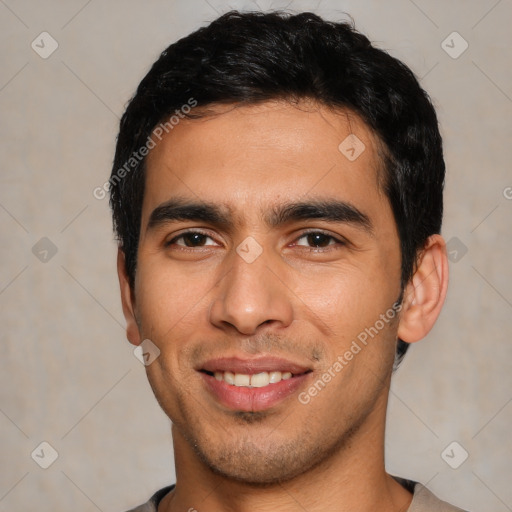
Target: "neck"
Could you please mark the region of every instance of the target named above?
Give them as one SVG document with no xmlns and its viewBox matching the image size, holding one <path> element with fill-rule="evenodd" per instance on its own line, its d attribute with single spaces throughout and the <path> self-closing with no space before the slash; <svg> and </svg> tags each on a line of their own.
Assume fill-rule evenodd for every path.
<svg viewBox="0 0 512 512">
<path fill-rule="evenodd" d="M 241 482 L 216 474 L 199 459 L 177 428 L 173 424 L 173 434 L 177 481 L 175 490 L 167 495 L 159 506 L 159 512 L 191 511 L 208 512 L 226 511 L 233 512 L 247 512 L 255 510 L 263 512 L 288 512 L 300 510 L 311 512 L 323 512 L 327 510 L 368 512 L 378 510 L 382 512 L 406 511 L 412 499 L 412 495 L 384 471 L 384 432 L 386 401 L 372 411 L 373 418 L 369 417 L 360 428 L 320 465 L 288 481 L 258 486 Z"/>
</svg>

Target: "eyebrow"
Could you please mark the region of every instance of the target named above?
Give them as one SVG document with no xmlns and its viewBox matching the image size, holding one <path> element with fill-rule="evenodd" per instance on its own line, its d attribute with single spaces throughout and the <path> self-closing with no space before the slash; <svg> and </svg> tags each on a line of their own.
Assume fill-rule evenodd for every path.
<svg viewBox="0 0 512 512">
<path fill-rule="evenodd" d="M 273 228 L 293 222 L 311 220 L 315 219 L 324 221 L 349 224 L 366 232 L 370 235 L 374 236 L 374 228 L 369 216 L 348 202 L 331 199 L 314 199 L 309 201 L 288 203 L 271 208 L 263 217 L 267 225 Z M 167 201 L 156 207 L 150 215 L 147 227 L 148 231 L 170 222 L 177 221 L 185 221 L 204 222 L 228 230 L 237 224 L 226 207 L 222 207 L 216 204 L 198 201 L 192 201 L 176 198 Z"/>
<path fill-rule="evenodd" d="M 353 205 L 347 202 L 339 200 L 328 199 L 326 200 L 314 200 L 306 202 L 300 202 L 281 205 L 272 209 L 270 213 L 266 215 L 266 221 L 269 226 L 274 227 L 295 221 L 316 219 L 331 222 L 344 223 L 351 224 L 365 231 L 370 235 L 374 234 L 373 224 L 368 216 Z"/>
<path fill-rule="evenodd" d="M 147 227 L 148 231 L 168 222 L 189 220 L 192 221 L 204 222 L 226 228 L 231 225 L 230 216 L 225 210 L 215 204 L 177 199 L 172 199 L 165 202 L 154 209 L 150 215 Z"/>
</svg>

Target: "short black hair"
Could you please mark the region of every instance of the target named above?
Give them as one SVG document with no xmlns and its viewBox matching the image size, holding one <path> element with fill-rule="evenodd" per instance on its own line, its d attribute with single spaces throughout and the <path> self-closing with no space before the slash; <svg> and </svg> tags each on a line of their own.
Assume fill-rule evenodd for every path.
<svg viewBox="0 0 512 512">
<path fill-rule="evenodd" d="M 134 287 L 145 177 L 144 169 L 149 137 L 160 123 L 172 130 L 169 116 L 195 117 L 190 105 L 201 107 L 216 104 L 252 104 L 279 99 L 291 101 L 310 99 L 326 106 L 359 114 L 385 148 L 382 155 L 385 176 L 383 187 L 392 208 L 401 243 L 401 291 L 414 274 L 417 257 L 430 235 L 441 232 L 445 167 L 436 113 L 429 98 L 410 69 L 400 61 L 375 46 L 350 23 L 327 21 L 309 11 L 294 15 L 283 12 L 248 12 L 230 11 L 204 27 L 181 39 L 164 50 L 141 82 L 121 119 L 109 189 L 114 227 L 120 247 L 125 255 L 128 278 Z M 405 355 L 408 345 L 399 339 L 397 347 L 397 362 Z"/>
</svg>

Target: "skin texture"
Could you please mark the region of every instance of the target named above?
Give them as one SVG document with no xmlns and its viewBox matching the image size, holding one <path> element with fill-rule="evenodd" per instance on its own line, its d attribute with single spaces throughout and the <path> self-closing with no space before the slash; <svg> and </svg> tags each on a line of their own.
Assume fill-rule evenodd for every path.
<svg viewBox="0 0 512 512">
<path fill-rule="evenodd" d="M 301 403 L 297 396 L 316 382 L 351 345 L 352 341 L 390 309 L 400 295 L 400 242 L 390 205 L 381 187 L 383 176 L 376 137 L 356 115 L 305 102 L 298 105 L 278 101 L 249 106 L 217 106 L 215 115 L 197 120 L 182 120 L 148 155 L 135 288 L 130 290 L 124 267 L 123 252 L 119 250 L 118 265 L 128 340 L 136 345 L 149 338 L 162 353 L 147 369 L 148 378 L 160 405 L 172 421 L 177 480 L 176 490 L 165 497 L 158 510 L 238 511 L 353 510 L 406 511 L 412 496 L 385 473 L 383 452 L 386 408 L 397 336 L 411 343 L 425 336 L 436 320 L 443 303 L 448 279 L 444 241 L 438 234 L 431 237 L 419 257 L 417 271 L 405 291 L 402 311 L 376 334 L 308 404 Z M 220 403 L 208 389 L 199 370 L 207 360 L 220 357 L 249 358 L 269 355 L 283 358 L 310 369 L 299 390 L 268 409 L 257 412 L 235 410 Z M 337 200 L 347 202 L 369 218 L 371 230 L 356 223 L 307 218 L 271 226 L 267 221 L 268 213 L 290 203 Z M 227 225 L 195 220 L 166 221 L 147 226 L 153 210 L 169 200 L 215 204 L 230 219 Z M 351 133 L 365 144 L 365 151 L 352 162 L 337 147 Z M 263 252 L 250 264 L 235 251 L 250 236 Z M 191 230 L 203 235 L 176 238 Z"/>
</svg>

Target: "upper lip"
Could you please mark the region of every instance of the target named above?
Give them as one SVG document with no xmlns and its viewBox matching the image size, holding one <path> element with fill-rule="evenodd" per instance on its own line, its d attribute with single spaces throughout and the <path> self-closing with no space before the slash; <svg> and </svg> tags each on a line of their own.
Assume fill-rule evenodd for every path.
<svg viewBox="0 0 512 512">
<path fill-rule="evenodd" d="M 301 374 L 310 370 L 310 368 L 282 358 L 274 357 L 261 357 L 246 359 L 235 357 L 222 357 L 220 358 L 210 359 L 200 366 L 198 370 L 208 371 L 212 373 L 229 371 L 233 373 L 248 374 L 255 374 L 263 372 L 270 372 L 274 371 L 289 372 L 295 375 Z"/>
</svg>

